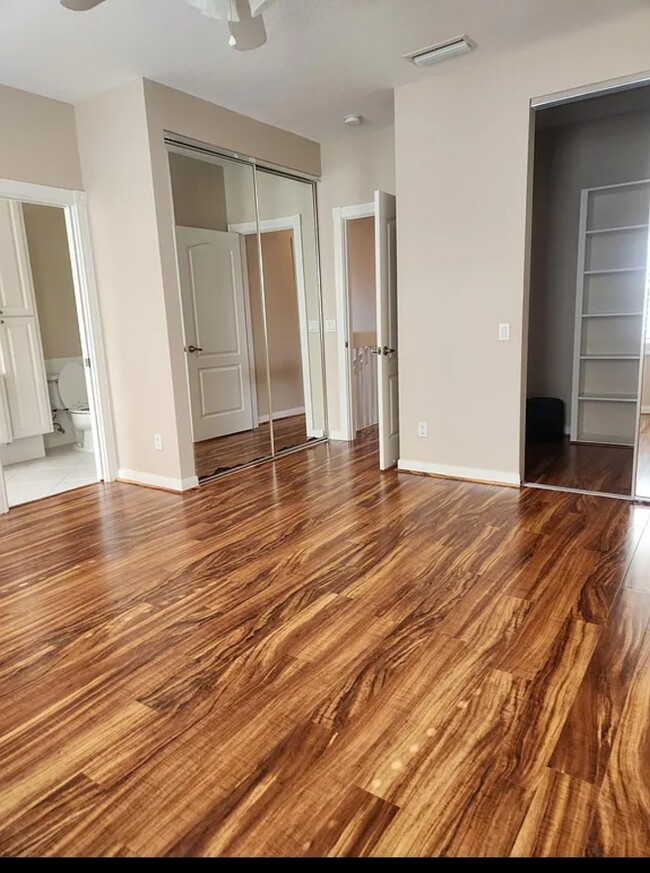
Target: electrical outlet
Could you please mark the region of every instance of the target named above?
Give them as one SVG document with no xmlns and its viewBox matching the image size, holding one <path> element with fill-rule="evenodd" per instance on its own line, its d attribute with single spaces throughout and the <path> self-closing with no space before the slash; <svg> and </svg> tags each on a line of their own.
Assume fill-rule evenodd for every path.
<svg viewBox="0 0 650 873">
<path fill-rule="evenodd" d="M 309 332 L 312 333 L 319 333 L 320 331 L 320 325 L 318 321 L 316 320 L 310 320 L 309 323 Z"/>
<path fill-rule="evenodd" d="M 418 422 L 418 437 L 423 438 L 428 438 L 428 426 L 427 422 Z"/>
<path fill-rule="evenodd" d="M 163 447 L 162 442 L 162 435 L 160 434 L 154 434 L 154 446 L 155 450 L 160 451 L 162 451 Z"/>
<path fill-rule="evenodd" d="M 325 321 L 325 331 L 328 332 L 336 332 L 337 328 L 336 327 L 336 320 L 332 319 Z"/>
<path fill-rule="evenodd" d="M 510 341 L 510 323 L 499 323 L 498 337 L 499 341 Z"/>
</svg>

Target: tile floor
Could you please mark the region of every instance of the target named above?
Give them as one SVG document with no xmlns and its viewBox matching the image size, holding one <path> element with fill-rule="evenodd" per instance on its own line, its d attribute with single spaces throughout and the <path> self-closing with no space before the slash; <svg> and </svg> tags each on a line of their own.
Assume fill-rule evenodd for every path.
<svg viewBox="0 0 650 873">
<path fill-rule="evenodd" d="M 65 445 L 47 451 L 46 457 L 4 467 L 5 478 L 10 507 L 97 482 L 97 478 L 94 454 L 76 451 L 73 446 Z"/>
</svg>

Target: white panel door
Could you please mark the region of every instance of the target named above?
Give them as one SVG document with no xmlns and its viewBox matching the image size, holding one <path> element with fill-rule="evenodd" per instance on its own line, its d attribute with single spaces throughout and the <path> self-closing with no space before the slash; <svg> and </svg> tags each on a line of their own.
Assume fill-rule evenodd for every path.
<svg viewBox="0 0 650 873">
<path fill-rule="evenodd" d="M 4 376 L 13 440 L 49 433 L 53 428 L 42 345 L 37 321 L 34 316 L 0 319 L 0 373 Z"/>
<path fill-rule="evenodd" d="M 6 317 L 34 315 L 34 293 L 26 239 L 22 207 L 19 202 L 1 199 L 0 204 L 0 316 Z"/>
<path fill-rule="evenodd" d="M 375 197 L 376 292 L 377 296 L 378 396 L 380 466 L 382 470 L 395 466 L 399 458 L 399 416 L 398 371 L 397 302 L 396 219 L 396 196 L 377 191 Z"/>
<path fill-rule="evenodd" d="M 253 425 L 251 383 L 240 242 L 238 234 L 182 227 L 176 227 L 176 233 L 190 391 L 194 442 L 252 429 Z"/>
</svg>

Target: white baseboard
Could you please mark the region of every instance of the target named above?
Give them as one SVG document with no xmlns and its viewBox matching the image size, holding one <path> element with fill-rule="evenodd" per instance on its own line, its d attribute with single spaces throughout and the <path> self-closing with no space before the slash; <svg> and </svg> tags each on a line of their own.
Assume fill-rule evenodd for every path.
<svg viewBox="0 0 650 873">
<path fill-rule="evenodd" d="M 504 471 L 456 466 L 400 459 L 397 466 L 400 471 L 424 473 L 448 478 L 468 480 L 500 485 L 515 486 L 519 487 L 521 483 L 519 474 L 509 473 Z"/>
<path fill-rule="evenodd" d="M 273 413 L 274 420 L 277 420 L 305 414 L 305 406 L 277 411 Z M 259 423 L 265 423 L 269 421 L 269 414 L 257 416 Z"/>
<path fill-rule="evenodd" d="M 650 406 L 642 406 L 641 411 L 642 414 L 650 414 Z"/>
<path fill-rule="evenodd" d="M 328 433 L 328 438 L 333 441 L 350 441 L 341 431 L 333 430 Z"/>
<path fill-rule="evenodd" d="M 177 492 L 181 492 L 197 488 L 199 484 L 197 476 L 193 476 L 180 479 L 135 471 L 126 469 L 119 469 L 117 479 L 135 484 Z"/>
</svg>

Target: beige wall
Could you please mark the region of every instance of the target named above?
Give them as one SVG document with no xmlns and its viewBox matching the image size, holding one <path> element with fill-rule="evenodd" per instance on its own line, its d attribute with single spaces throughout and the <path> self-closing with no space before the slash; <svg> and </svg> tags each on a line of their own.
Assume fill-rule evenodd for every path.
<svg viewBox="0 0 650 873">
<path fill-rule="evenodd" d="M 140 473 L 173 487 L 195 475 L 176 262 L 171 182 L 164 133 L 169 131 L 314 174 L 320 172 L 320 146 L 312 142 L 147 80 L 137 80 L 77 106 L 77 120 L 84 184 L 87 189 L 114 402 L 120 469 Z M 162 434 L 163 451 L 154 450 L 153 433 Z"/>
<path fill-rule="evenodd" d="M 536 139 L 535 184 L 530 302 L 528 370 L 527 396 L 554 396 L 565 400 L 567 423 L 571 412 L 577 265 L 581 189 L 650 178 L 650 110 L 597 119 L 540 131 Z"/>
<path fill-rule="evenodd" d="M 353 333 L 376 334 L 377 325 L 376 312 L 375 259 L 375 217 L 365 217 L 352 220 L 346 222 L 347 238 L 346 242 L 348 269 L 348 292 L 350 297 L 352 329 Z"/>
<path fill-rule="evenodd" d="M 64 211 L 60 208 L 30 204 L 23 204 L 23 210 L 26 234 L 45 360 L 81 356 L 81 347 Z"/>
<path fill-rule="evenodd" d="M 266 310 L 269 343 L 268 358 L 270 368 L 273 413 L 304 407 L 299 320 L 292 247 L 293 243 L 293 231 L 281 230 L 262 234 L 262 248 L 264 267 Z M 246 236 L 246 252 L 251 305 L 258 407 L 259 416 L 266 416 L 269 411 L 266 366 L 266 350 L 259 278 L 259 259 L 256 236 Z"/>
<path fill-rule="evenodd" d="M 521 337 L 525 287 L 530 111 L 530 98 L 646 70 L 650 64 L 647 48 L 650 10 L 646 9 L 594 27 L 532 45 L 521 51 L 482 59 L 480 51 L 464 66 L 396 90 L 396 123 L 399 273 L 401 458 L 440 470 L 454 470 L 504 481 L 517 481 L 520 471 L 521 421 L 524 356 Z M 497 341 L 498 322 L 511 322 L 511 342 Z M 429 439 L 417 438 L 418 421 L 429 422 Z"/>
<path fill-rule="evenodd" d="M 179 226 L 198 228 L 220 231 L 227 231 L 227 223 L 223 167 L 183 155 L 172 153 L 169 157 L 175 224 Z"/>
<path fill-rule="evenodd" d="M 319 223 L 321 246 L 321 268 L 324 316 L 325 320 L 337 320 L 333 228 L 332 212 L 334 208 L 372 202 L 377 189 L 395 194 L 395 130 L 391 127 L 376 130 L 369 126 L 349 131 L 340 141 L 322 144 L 322 180 L 319 186 Z M 325 347 L 329 426 L 332 434 L 337 437 L 340 428 L 340 402 L 338 356 L 338 333 L 325 333 Z"/>
<path fill-rule="evenodd" d="M 70 189 L 81 189 L 82 185 L 75 127 L 74 109 L 70 105 L 0 85 L 0 117 L 2 128 L 0 139 L 0 178 Z"/>
<path fill-rule="evenodd" d="M 79 142 L 84 184 L 87 191 L 97 275 L 112 393 L 120 469 L 162 477 L 178 478 L 180 465 L 167 324 L 164 301 L 150 152 L 142 81 L 136 81 L 76 106 Z M 154 451 L 154 432 L 163 435 L 163 452 Z"/>
</svg>

